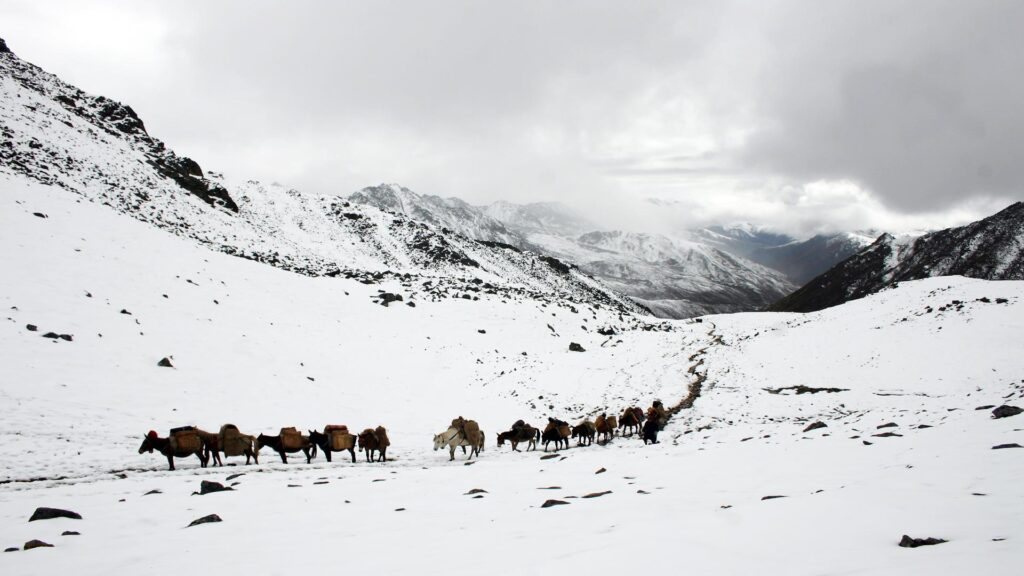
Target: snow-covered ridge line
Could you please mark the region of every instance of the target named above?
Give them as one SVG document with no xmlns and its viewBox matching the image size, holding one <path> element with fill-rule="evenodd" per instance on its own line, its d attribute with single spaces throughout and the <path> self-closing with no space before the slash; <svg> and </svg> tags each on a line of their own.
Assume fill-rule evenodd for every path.
<svg viewBox="0 0 1024 576">
<path fill-rule="evenodd" d="M 1024 202 L 1017 202 L 992 216 L 964 226 L 933 232 L 919 236 L 882 234 L 875 242 L 810 282 L 798 291 L 772 305 L 771 310 L 805 312 L 819 310 L 872 294 L 906 281 L 940 276 L 957 275 L 990 280 L 1024 280 Z"/>
<path fill-rule="evenodd" d="M 216 250 L 310 276 L 347 276 L 374 283 L 385 277 L 415 278 L 462 286 L 479 279 L 499 290 L 510 290 L 552 298 L 598 302 L 631 313 L 644 313 L 640 307 L 577 269 L 553 266 L 539 256 L 479 243 L 455 231 L 445 230 L 338 197 L 322 197 L 252 181 L 235 181 L 214 172 L 203 172 L 195 161 L 177 156 L 149 133 L 131 108 L 101 97 L 91 96 L 7 52 L 0 53 L 0 129 L 5 137 L 0 152 L 0 173 L 15 182 L 22 178 L 60 187 L 182 237 L 190 238 Z"/>
</svg>

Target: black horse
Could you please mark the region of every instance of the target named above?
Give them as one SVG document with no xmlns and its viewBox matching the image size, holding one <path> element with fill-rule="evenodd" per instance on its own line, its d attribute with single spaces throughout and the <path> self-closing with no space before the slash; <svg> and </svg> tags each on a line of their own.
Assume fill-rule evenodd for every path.
<svg viewBox="0 0 1024 576">
<path fill-rule="evenodd" d="M 308 436 L 301 436 L 302 440 L 302 445 L 297 448 L 283 448 L 280 435 L 274 436 L 269 436 L 261 433 L 257 439 L 257 451 L 263 447 L 268 447 L 279 453 L 283 463 L 287 464 L 287 457 L 286 453 L 294 453 L 302 451 L 306 457 L 309 464 L 316 455 L 316 445 L 311 443 Z"/>
<path fill-rule="evenodd" d="M 540 430 L 526 424 L 516 427 L 511 430 L 500 433 L 497 437 L 497 447 L 503 446 L 506 441 L 510 442 L 513 451 L 519 451 L 517 447 L 519 443 L 527 442 L 527 451 L 536 449 L 537 442 L 541 439 L 541 434 Z"/>
<path fill-rule="evenodd" d="M 642 431 L 643 439 L 645 446 L 649 442 L 653 444 L 659 443 L 657 438 L 659 429 L 659 422 L 655 419 L 648 419 L 643 425 Z"/>
<path fill-rule="evenodd" d="M 580 446 L 592 444 L 597 430 L 591 422 L 586 422 L 579 425 L 572 427 L 571 434 L 571 438 L 578 438 L 578 445 Z"/>
<path fill-rule="evenodd" d="M 156 431 L 150 431 L 145 437 L 138 451 L 140 455 L 147 452 L 151 453 L 155 450 L 167 457 L 170 470 L 175 470 L 173 459 L 177 457 L 181 458 L 190 456 L 194 454 L 198 457 L 203 468 L 207 467 L 209 458 L 204 452 L 204 444 L 200 441 L 190 446 L 179 446 L 176 448 L 172 448 L 170 438 L 158 438 Z"/>
<path fill-rule="evenodd" d="M 350 452 L 352 464 L 356 462 L 355 449 L 355 437 L 352 438 L 352 444 L 348 449 L 333 450 L 331 446 L 331 436 L 314 430 L 309 430 L 309 438 L 310 442 L 323 451 L 328 462 L 332 462 L 332 452 L 342 452 L 346 451 Z"/>
</svg>

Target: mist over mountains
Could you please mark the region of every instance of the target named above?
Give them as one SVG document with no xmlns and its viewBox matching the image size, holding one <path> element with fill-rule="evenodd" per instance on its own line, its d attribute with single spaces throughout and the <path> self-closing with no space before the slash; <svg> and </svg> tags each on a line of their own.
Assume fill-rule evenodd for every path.
<svg viewBox="0 0 1024 576">
<path fill-rule="evenodd" d="M 510 244 L 518 248 L 546 253 L 574 264 L 663 317 L 684 318 L 706 314 L 758 310 L 794 291 L 798 286 L 849 256 L 874 239 L 854 234 L 820 235 L 804 240 L 747 225 L 712 227 L 667 234 L 596 229 L 595 224 L 565 205 L 553 202 L 519 205 L 503 201 L 476 207 L 460 199 L 418 194 L 395 183 L 364 188 L 347 199 L 458 232 L 474 239 Z"/>
</svg>

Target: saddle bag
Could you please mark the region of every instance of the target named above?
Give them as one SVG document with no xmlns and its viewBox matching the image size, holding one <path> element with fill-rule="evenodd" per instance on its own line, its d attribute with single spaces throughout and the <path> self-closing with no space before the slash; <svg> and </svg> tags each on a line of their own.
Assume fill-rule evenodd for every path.
<svg viewBox="0 0 1024 576">
<path fill-rule="evenodd" d="M 295 427 L 291 427 L 287 428 L 282 428 L 280 432 L 280 439 L 282 448 L 286 450 L 296 450 L 301 449 L 304 445 L 303 439 L 301 434 Z"/>
<path fill-rule="evenodd" d="M 194 426 L 189 429 L 180 429 L 170 435 L 169 443 L 172 449 L 175 453 L 188 453 L 197 452 L 201 450 L 203 446 L 202 440 L 195 431 Z"/>
<path fill-rule="evenodd" d="M 330 445 L 332 450 L 335 451 L 348 450 L 354 448 L 356 437 L 348 432 L 346 427 L 342 427 L 339 429 L 335 429 L 327 432 L 330 438 Z"/>
</svg>

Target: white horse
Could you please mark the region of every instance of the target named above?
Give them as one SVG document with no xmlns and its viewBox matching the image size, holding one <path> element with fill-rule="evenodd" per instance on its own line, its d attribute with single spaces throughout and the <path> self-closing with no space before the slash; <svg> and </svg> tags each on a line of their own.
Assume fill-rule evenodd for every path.
<svg viewBox="0 0 1024 576">
<path fill-rule="evenodd" d="M 470 442 L 458 428 L 450 427 L 447 431 L 434 435 L 434 450 L 436 451 L 447 445 L 450 453 L 450 461 L 454 460 L 455 447 L 461 446 L 465 454 L 467 445 L 471 448 L 468 459 L 470 459 L 475 455 L 479 456 L 480 451 L 482 451 L 484 443 L 484 432 L 480 430 L 480 440 L 479 445 L 472 445 Z"/>
</svg>

